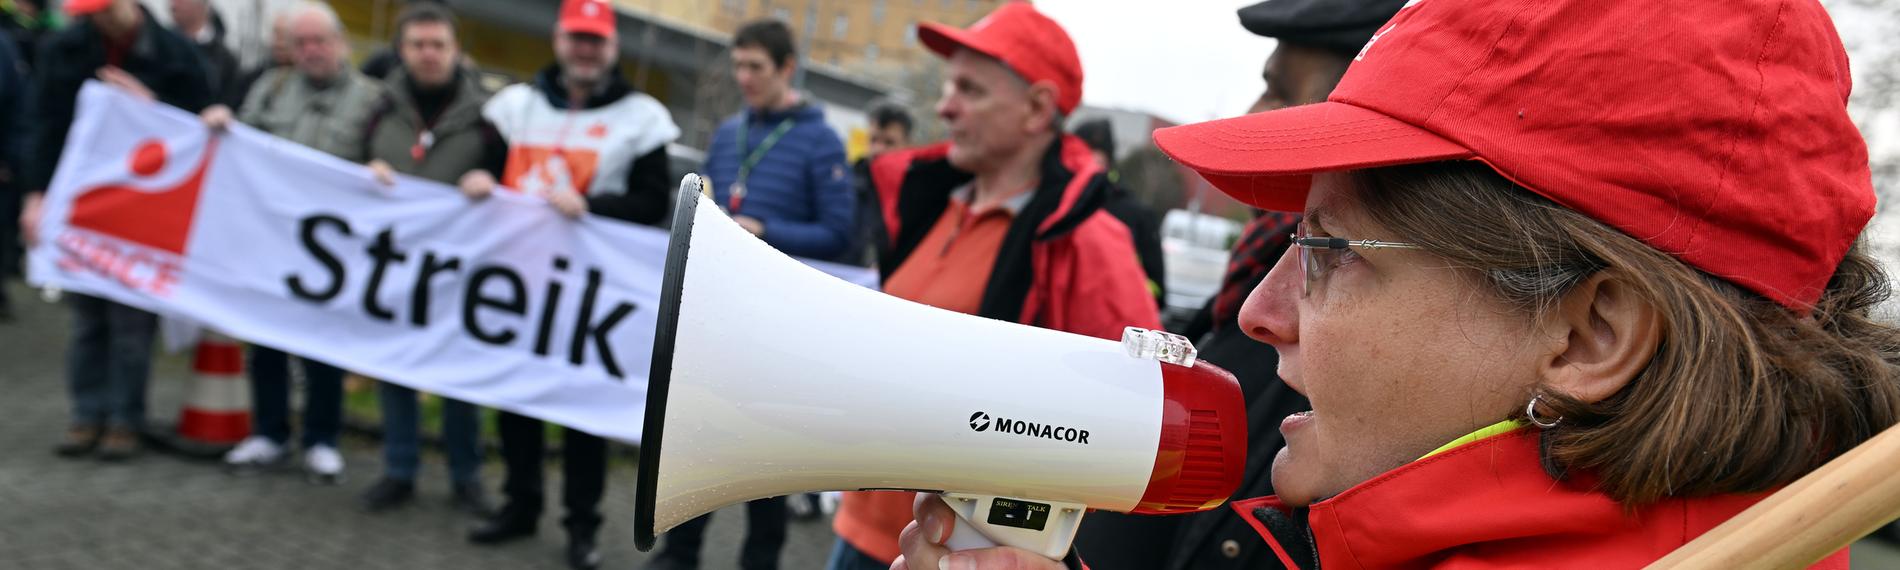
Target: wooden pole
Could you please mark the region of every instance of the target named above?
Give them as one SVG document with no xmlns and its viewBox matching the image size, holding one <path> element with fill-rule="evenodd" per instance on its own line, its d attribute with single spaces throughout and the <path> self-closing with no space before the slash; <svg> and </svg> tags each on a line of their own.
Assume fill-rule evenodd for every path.
<svg viewBox="0 0 1900 570">
<path fill-rule="evenodd" d="M 1900 426 L 1888 429 L 1757 504 L 1650 566 L 1669 569 L 1805 568 L 1900 517 Z"/>
</svg>

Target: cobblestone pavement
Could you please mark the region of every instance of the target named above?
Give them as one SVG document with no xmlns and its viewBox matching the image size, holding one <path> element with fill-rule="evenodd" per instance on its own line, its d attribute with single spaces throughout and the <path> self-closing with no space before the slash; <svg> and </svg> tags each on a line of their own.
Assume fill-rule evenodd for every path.
<svg viewBox="0 0 1900 570">
<path fill-rule="evenodd" d="M 451 510 L 441 455 L 425 453 L 417 500 L 393 512 L 372 515 L 358 511 L 356 499 L 380 474 L 380 446 L 365 437 L 346 437 L 347 479 L 341 486 L 312 486 L 295 470 L 242 477 L 227 476 L 215 463 L 149 451 L 123 464 L 56 457 L 51 451 L 67 424 L 68 402 L 63 379 L 63 354 L 69 318 L 63 306 L 43 304 L 16 283 L 9 285 L 19 320 L 0 324 L 0 569 L 342 569 L 359 570 L 452 568 L 457 570 L 563 568 L 565 536 L 559 524 L 559 465 L 548 469 L 549 505 L 536 538 L 495 547 L 469 545 L 462 536 L 474 519 Z M 606 569 L 639 569 L 647 555 L 633 548 L 632 517 L 635 476 L 631 460 L 616 459 L 603 506 L 608 521 L 600 536 Z M 190 363 L 183 355 L 161 356 L 153 370 L 149 402 L 154 423 L 169 424 L 179 408 Z M 786 569 L 822 568 L 833 538 L 826 521 L 794 521 L 781 561 Z M 745 522 L 743 507 L 717 514 L 706 538 L 705 569 L 734 568 Z M 503 468 L 493 456 L 483 472 L 496 503 Z"/>
<path fill-rule="evenodd" d="M 66 425 L 68 400 L 63 383 L 63 359 L 68 317 L 63 307 L 44 304 L 13 283 L 18 321 L 0 324 L 0 569 L 339 569 L 362 570 L 452 568 L 457 570 L 562 568 L 563 539 L 556 507 L 545 514 L 538 537 L 496 548 L 466 544 L 462 535 L 473 520 L 450 509 L 440 454 L 426 454 L 416 502 L 394 512 L 372 515 L 358 511 L 355 498 L 380 474 L 380 452 L 373 440 L 345 437 L 349 479 L 340 486 L 311 486 L 294 470 L 239 478 L 223 474 L 215 463 L 152 452 L 122 464 L 56 458 L 50 451 Z M 601 537 L 607 569 L 638 569 L 646 556 L 633 547 L 631 519 L 635 473 L 629 460 L 615 461 L 604 506 L 608 521 Z M 179 407 L 189 364 L 183 355 L 161 356 L 153 371 L 149 406 L 155 423 L 168 423 Z M 824 521 L 794 521 L 782 561 L 785 569 L 821 569 L 833 538 Z M 745 516 L 741 506 L 717 514 L 707 536 L 706 569 L 734 568 Z M 1868 539 L 1854 547 L 1855 568 L 1900 570 L 1900 548 Z M 502 476 L 500 462 L 492 456 L 483 473 L 494 498 Z M 558 505 L 559 472 L 549 469 L 550 505 Z"/>
</svg>

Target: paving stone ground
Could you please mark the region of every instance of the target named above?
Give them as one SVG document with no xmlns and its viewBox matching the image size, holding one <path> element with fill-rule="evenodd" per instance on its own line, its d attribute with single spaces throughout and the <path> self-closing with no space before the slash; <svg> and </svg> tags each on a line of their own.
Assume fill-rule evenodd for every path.
<svg viewBox="0 0 1900 570">
<path fill-rule="evenodd" d="M 355 435 L 344 439 L 349 479 L 341 486 L 314 486 L 293 471 L 238 478 L 224 474 L 214 463 L 151 452 L 124 464 L 57 458 L 50 452 L 67 423 L 68 401 L 63 382 L 63 356 L 69 316 L 63 306 L 43 304 L 17 283 L 10 285 L 19 319 L 0 325 L 0 569 L 321 569 L 380 570 L 444 568 L 462 570 L 563 568 L 559 508 L 545 514 L 538 537 L 498 547 L 477 547 L 464 542 L 463 534 L 473 520 L 450 509 L 440 454 L 425 454 L 418 501 L 398 511 L 370 516 L 356 509 L 356 497 L 380 474 L 380 450 L 375 441 Z M 608 519 L 602 538 L 606 569 L 638 569 L 646 557 L 633 547 L 631 517 L 635 474 L 630 460 L 615 460 L 603 508 Z M 821 569 L 833 539 L 827 521 L 794 521 L 781 563 L 788 569 Z M 188 365 L 184 355 L 161 356 L 153 371 L 149 405 L 156 423 L 170 423 L 181 401 Z M 707 533 L 706 570 L 736 568 L 737 549 L 743 535 L 744 508 L 721 510 Z M 1900 547 L 1865 539 L 1854 547 L 1855 568 L 1900 570 Z M 483 473 L 491 491 L 497 490 L 503 473 L 497 459 L 491 457 Z M 558 504 L 559 469 L 549 465 L 550 504 Z"/>
<path fill-rule="evenodd" d="M 9 285 L 18 319 L 0 326 L 0 569 L 350 569 L 565 569 L 558 507 L 545 514 L 536 538 L 496 547 L 470 546 L 462 536 L 474 519 L 451 510 L 441 454 L 425 454 L 417 501 L 392 513 L 369 515 L 358 510 L 355 499 L 381 473 L 380 448 L 373 439 L 352 435 L 343 440 L 348 479 L 340 486 L 312 486 L 295 470 L 237 478 L 223 473 L 215 463 L 150 452 L 124 464 L 58 458 L 51 451 L 69 421 L 63 359 L 69 318 L 64 306 L 43 304 L 16 283 Z M 635 474 L 631 460 L 614 461 L 603 507 L 608 521 L 601 536 L 606 569 L 639 569 L 646 556 L 633 548 L 632 517 Z M 148 405 L 155 423 L 171 423 L 180 406 L 189 365 L 184 355 L 161 356 L 153 371 Z M 822 568 L 833 538 L 827 521 L 794 521 L 781 562 L 786 569 Z M 734 569 L 745 522 L 743 507 L 718 513 L 706 537 L 705 569 Z M 503 470 L 497 457 L 489 458 L 483 476 L 496 502 Z M 558 506 L 559 468 L 551 462 L 548 474 L 549 504 Z"/>
</svg>

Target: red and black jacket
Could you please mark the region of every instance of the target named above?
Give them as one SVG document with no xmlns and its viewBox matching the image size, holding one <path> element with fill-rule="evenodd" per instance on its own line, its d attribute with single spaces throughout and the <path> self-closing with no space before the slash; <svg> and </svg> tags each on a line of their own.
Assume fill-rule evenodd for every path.
<svg viewBox="0 0 1900 570">
<path fill-rule="evenodd" d="M 1015 216 L 1001 246 L 979 307 L 980 316 L 1104 338 L 1119 339 L 1124 326 L 1159 328 L 1159 316 L 1127 227 L 1102 208 L 1109 197 L 1109 183 L 1087 147 L 1078 138 L 1066 135 L 1055 141 L 1044 155 L 1039 182 L 1029 202 Z M 947 159 L 948 143 L 889 152 L 874 159 L 870 170 L 885 227 L 879 249 L 880 273 L 887 277 L 900 267 L 947 209 L 952 191 L 972 181 L 972 174 L 954 168 Z"/>
</svg>

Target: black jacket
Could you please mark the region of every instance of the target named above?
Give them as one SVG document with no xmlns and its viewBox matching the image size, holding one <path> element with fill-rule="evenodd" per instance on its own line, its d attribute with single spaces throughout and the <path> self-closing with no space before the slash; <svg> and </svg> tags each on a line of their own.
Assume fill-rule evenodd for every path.
<svg viewBox="0 0 1900 570">
<path fill-rule="evenodd" d="M 32 128 L 31 116 L 26 106 L 30 85 L 24 62 L 20 60 L 14 44 L 8 41 L 0 41 L 0 190 L 8 191 L 0 194 L 10 200 L 13 198 L 12 190 L 20 169 L 25 160 L 28 143 L 27 137 Z M 0 267 L 0 272 L 4 272 L 6 268 Z"/>
<path fill-rule="evenodd" d="M 1104 209 L 1129 228 L 1140 262 L 1158 306 L 1165 306 L 1165 288 L 1166 274 L 1160 235 L 1161 223 L 1155 212 L 1145 205 L 1130 192 L 1118 183 L 1112 183 Z M 1109 179 L 1117 178 L 1111 174 Z"/>
<path fill-rule="evenodd" d="M 665 222 L 670 214 L 672 194 L 677 187 L 669 172 L 669 162 L 665 144 L 636 159 L 629 171 L 625 192 L 617 195 L 587 197 L 589 213 L 647 225 L 659 225 Z M 555 109 L 570 109 L 570 103 L 561 78 L 559 65 L 555 64 L 543 69 L 534 79 L 534 87 Z M 617 70 L 609 73 L 607 86 L 584 102 L 581 109 L 593 109 L 611 104 L 633 93 L 634 89 Z"/>
<path fill-rule="evenodd" d="M 94 77 L 98 69 L 107 65 L 107 48 L 102 35 L 89 20 L 81 20 L 49 37 L 43 42 L 34 71 L 34 92 L 31 105 L 38 120 L 23 178 L 27 191 L 43 191 L 49 183 L 64 146 L 67 133 L 74 116 L 78 92 L 85 81 Z M 215 100 L 203 60 L 191 42 L 160 26 L 149 12 L 144 12 L 142 25 L 121 66 L 154 93 L 159 101 L 196 114 Z"/>
<path fill-rule="evenodd" d="M 199 43 L 193 38 L 185 38 L 193 43 L 205 61 L 208 75 L 217 101 L 227 101 L 234 97 L 240 99 L 245 96 L 243 92 L 232 93 L 239 86 L 240 70 L 238 58 L 225 44 L 227 30 L 222 18 L 215 10 L 211 10 L 207 24 L 213 32 L 213 37 L 208 42 Z"/>
<path fill-rule="evenodd" d="M 1249 570 L 1282 568 L 1280 561 L 1255 530 L 1226 504 L 1202 513 L 1170 516 L 1140 516 L 1098 511 L 1085 517 L 1074 545 L 1093 570 L 1146 569 L 1179 570 Z M 1196 340 L 1199 358 L 1233 373 L 1240 382 L 1248 415 L 1249 443 L 1242 482 L 1231 498 L 1235 500 L 1274 495 L 1270 473 L 1274 457 L 1285 444 L 1277 426 L 1288 415 L 1310 409 L 1310 402 L 1277 377 L 1277 354 L 1271 346 L 1247 337 L 1233 318 Z M 1211 299 L 1195 321 L 1204 324 L 1192 334 L 1207 330 L 1213 303 Z M 1284 248 L 1265 254 L 1273 259 L 1284 253 Z M 1244 286 L 1248 291 L 1258 285 L 1258 281 Z"/>
</svg>

